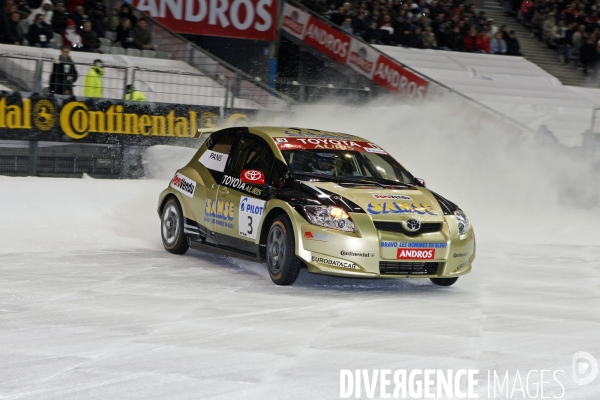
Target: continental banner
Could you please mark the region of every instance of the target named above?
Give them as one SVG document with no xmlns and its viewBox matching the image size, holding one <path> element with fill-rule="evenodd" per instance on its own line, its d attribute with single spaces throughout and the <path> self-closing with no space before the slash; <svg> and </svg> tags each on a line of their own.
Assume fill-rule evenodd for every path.
<svg viewBox="0 0 600 400">
<path fill-rule="evenodd" d="M 162 143 L 179 140 L 192 139 L 196 136 L 199 128 L 212 128 L 220 126 L 247 125 L 258 111 L 252 110 L 227 110 L 224 120 L 221 119 L 221 109 L 217 107 L 141 102 L 127 102 L 104 99 L 78 99 L 73 97 L 65 98 L 58 96 L 16 92 L 0 92 L 0 139 L 59 141 L 74 141 L 99 143 L 132 142 L 142 144 Z"/>
</svg>

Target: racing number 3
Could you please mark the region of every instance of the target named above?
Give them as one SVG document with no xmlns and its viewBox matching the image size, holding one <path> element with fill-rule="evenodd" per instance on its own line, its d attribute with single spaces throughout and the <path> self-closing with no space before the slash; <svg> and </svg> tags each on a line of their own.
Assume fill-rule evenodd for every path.
<svg viewBox="0 0 600 400">
<path fill-rule="evenodd" d="M 263 215 L 265 205 L 265 201 L 255 198 L 242 196 L 240 200 L 239 213 L 239 235 L 246 238 L 252 239 L 256 239 L 258 228 Z"/>
</svg>

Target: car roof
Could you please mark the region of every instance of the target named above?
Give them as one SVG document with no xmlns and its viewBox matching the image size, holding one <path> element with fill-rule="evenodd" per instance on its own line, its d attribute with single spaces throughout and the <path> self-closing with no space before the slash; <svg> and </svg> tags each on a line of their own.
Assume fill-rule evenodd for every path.
<svg viewBox="0 0 600 400">
<path fill-rule="evenodd" d="M 365 139 L 357 136 L 344 133 L 307 128 L 289 127 L 258 126 L 255 127 L 248 127 L 249 131 L 253 133 L 262 133 L 270 138 L 281 137 L 316 138 L 338 139 L 343 140 L 364 141 L 368 141 Z"/>
</svg>

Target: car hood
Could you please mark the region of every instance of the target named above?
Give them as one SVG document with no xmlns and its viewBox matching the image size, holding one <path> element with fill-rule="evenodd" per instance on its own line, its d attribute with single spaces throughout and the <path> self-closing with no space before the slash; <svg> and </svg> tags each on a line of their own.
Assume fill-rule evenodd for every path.
<svg viewBox="0 0 600 400">
<path fill-rule="evenodd" d="M 357 204 L 375 220 L 382 221 L 392 220 L 401 221 L 413 218 L 431 221 L 444 221 L 444 215 L 439 203 L 428 189 L 416 186 L 410 189 L 389 189 L 366 185 L 348 186 L 332 182 L 303 182 L 317 190 L 322 190 L 324 195 L 330 194 L 332 192 Z"/>
</svg>

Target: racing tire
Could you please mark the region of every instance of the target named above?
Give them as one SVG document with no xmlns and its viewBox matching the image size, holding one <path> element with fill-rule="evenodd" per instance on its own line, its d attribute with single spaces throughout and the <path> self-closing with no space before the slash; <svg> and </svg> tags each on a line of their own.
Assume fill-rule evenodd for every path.
<svg viewBox="0 0 600 400">
<path fill-rule="evenodd" d="M 178 201 L 174 198 L 170 198 L 164 205 L 161 215 L 161 236 L 164 248 L 171 253 L 181 255 L 186 253 L 189 248 L 188 239 L 184 232 L 183 214 Z"/>
<path fill-rule="evenodd" d="M 430 279 L 435 285 L 442 286 L 450 286 L 454 284 L 458 279 L 458 277 L 453 277 L 455 278 L 430 278 Z"/>
<path fill-rule="evenodd" d="M 301 268 L 304 264 L 295 254 L 295 240 L 291 222 L 287 215 L 281 215 L 276 217 L 270 228 L 267 238 L 266 253 L 266 261 L 271 279 L 277 285 L 284 286 L 293 284 L 297 278 Z"/>
</svg>

